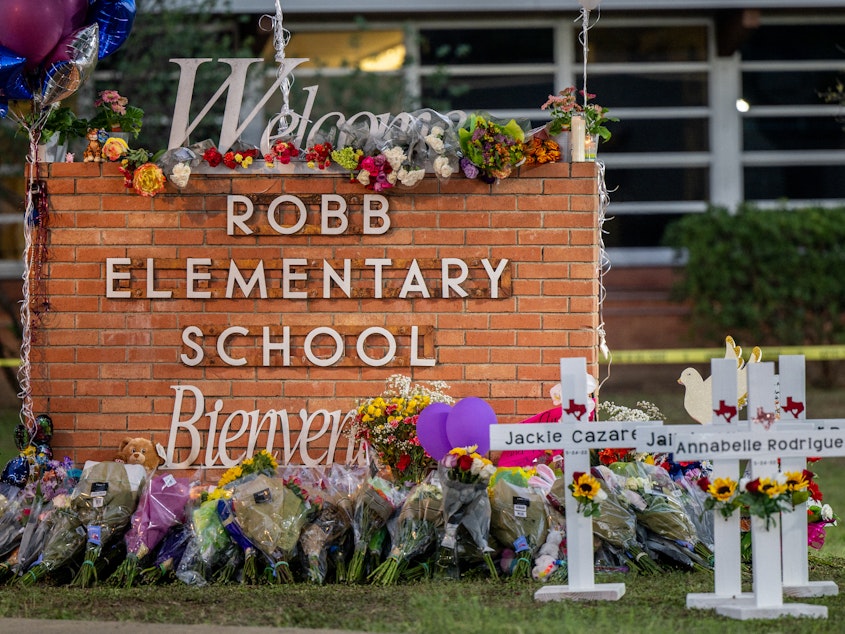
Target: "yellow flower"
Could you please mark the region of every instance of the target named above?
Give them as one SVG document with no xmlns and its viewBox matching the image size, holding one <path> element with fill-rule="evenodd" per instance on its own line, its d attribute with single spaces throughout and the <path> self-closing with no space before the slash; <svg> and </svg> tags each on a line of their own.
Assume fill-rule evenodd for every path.
<svg viewBox="0 0 845 634">
<path fill-rule="evenodd" d="M 789 491 L 799 491 L 805 489 L 809 486 L 809 483 L 804 476 L 803 472 L 795 471 L 790 472 L 785 472 L 784 476 L 786 480 L 785 485 Z"/>
<path fill-rule="evenodd" d="M 241 162 L 241 166 L 244 168 L 248 168 L 253 162 L 253 158 L 250 156 L 246 156 L 248 157 L 243 158 Z"/>
<path fill-rule="evenodd" d="M 106 141 L 102 149 L 102 154 L 108 161 L 115 162 L 120 159 L 129 151 L 129 147 L 127 143 L 124 139 L 117 137 L 109 137 Z"/>
<path fill-rule="evenodd" d="M 584 498 L 592 501 L 601 489 L 599 482 L 591 474 L 583 473 L 575 480 L 575 487 L 573 492 L 576 498 Z"/>
<path fill-rule="evenodd" d="M 766 495 L 770 498 L 774 498 L 786 492 L 788 486 L 770 478 L 759 478 L 759 492 Z"/>
<path fill-rule="evenodd" d="M 725 502 L 731 499 L 735 492 L 737 487 L 737 482 L 729 478 L 716 478 L 710 485 L 707 490 L 710 495 L 719 501 Z"/>
</svg>

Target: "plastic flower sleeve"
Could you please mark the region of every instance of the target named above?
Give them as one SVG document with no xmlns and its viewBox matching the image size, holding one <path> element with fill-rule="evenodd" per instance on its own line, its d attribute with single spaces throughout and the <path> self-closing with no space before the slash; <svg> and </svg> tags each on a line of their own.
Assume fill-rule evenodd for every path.
<svg viewBox="0 0 845 634">
<path fill-rule="evenodd" d="M 222 498 L 217 500 L 217 511 L 222 524 L 233 542 L 240 547 L 243 552 L 244 565 L 242 579 L 243 583 L 253 585 L 259 582 L 258 563 L 259 556 L 263 564 L 266 559 L 258 551 L 253 543 L 247 538 L 234 513 L 231 499 Z"/>
<path fill-rule="evenodd" d="M 365 561 L 370 542 L 380 530 L 384 528 L 403 496 L 401 491 L 392 483 L 380 477 L 376 476 L 367 479 L 363 487 L 356 497 L 353 518 L 353 527 L 355 542 L 354 551 L 348 569 L 348 580 L 352 582 L 361 582 L 365 576 Z"/>
<path fill-rule="evenodd" d="M 180 563 L 192 534 L 190 525 L 186 524 L 174 526 L 163 538 L 155 557 L 153 565 L 141 571 L 140 576 L 141 582 L 145 584 L 156 584 L 173 576 Z"/>
<path fill-rule="evenodd" d="M 124 537 L 127 556 L 109 580 L 112 585 L 131 587 L 135 583 L 137 575 L 145 559 L 151 556 L 165 535 L 172 527 L 185 521 L 186 517 L 186 508 L 190 499 L 191 481 L 186 478 L 177 478 L 169 474 L 157 474 L 147 482 L 142 491 L 137 508 L 130 521 L 130 527 Z"/>
<path fill-rule="evenodd" d="M 71 507 L 75 509 L 87 535 L 87 542 L 85 558 L 79 572 L 72 583 L 84 587 L 89 587 L 97 582 L 96 561 L 105 546 L 110 546 L 113 540 L 121 535 L 128 526 L 132 515 L 137 506 L 139 490 L 147 474 L 142 466 L 111 462 L 87 463 L 81 479 L 71 498 Z"/>
<path fill-rule="evenodd" d="M 305 472 L 313 476 L 308 485 L 318 496 L 314 501 L 316 512 L 310 521 L 304 526 L 300 538 L 300 548 L 308 582 L 319 584 L 324 583 L 328 572 L 330 549 L 339 547 L 352 530 L 352 516 L 353 506 L 345 484 L 342 478 L 336 478 L 332 469 L 327 471 L 310 469 Z"/>
<path fill-rule="evenodd" d="M 549 517 L 545 501 L 545 495 L 538 489 L 527 485 L 527 472 L 521 469 L 499 469 L 492 480 L 489 489 L 492 510 L 490 532 L 502 545 L 513 549 L 515 556 L 513 564 L 509 571 L 512 577 L 520 579 L 529 577 L 534 556 L 538 548 L 545 542 L 549 523 Z"/>
<path fill-rule="evenodd" d="M 29 586 L 35 584 L 49 574 L 77 559 L 84 549 L 86 541 L 86 533 L 76 512 L 69 508 L 55 510 L 50 527 L 50 531 L 38 560 L 18 581 L 24 586 Z"/>
<path fill-rule="evenodd" d="M 28 516 L 24 511 L 27 506 L 21 489 L 15 486 L 0 482 L 0 558 L 6 557 L 19 545 L 24 529 L 25 521 Z"/>
<path fill-rule="evenodd" d="M 237 549 L 222 524 L 217 512 L 217 500 L 211 499 L 201 503 L 192 511 L 190 519 L 191 535 L 176 571 L 176 578 L 189 585 L 203 586 L 213 580 L 214 575 L 225 569 L 236 556 Z"/>
<path fill-rule="evenodd" d="M 412 113 L 420 123 L 420 133 L 425 144 L 425 160 L 426 170 L 433 173 L 440 181 L 445 182 L 459 170 L 459 154 L 460 148 L 455 124 L 449 117 L 431 109 L 420 109 Z"/>
<path fill-rule="evenodd" d="M 394 585 L 413 559 L 424 556 L 437 542 L 438 534 L 443 522 L 443 492 L 438 483 L 424 482 L 415 486 L 402 504 L 401 510 L 396 521 L 389 524 L 392 547 L 386 560 L 377 567 L 370 576 L 373 582 L 382 585 Z"/>
<path fill-rule="evenodd" d="M 281 478 L 258 474 L 244 478 L 233 485 L 232 503 L 238 522 L 247 538 L 266 556 L 271 563 L 266 572 L 269 581 L 289 583 L 294 580 L 289 566 L 293 560 L 301 531 L 307 520 L 309 506 L 303 498 L 286 485 Z"/>
</svg>

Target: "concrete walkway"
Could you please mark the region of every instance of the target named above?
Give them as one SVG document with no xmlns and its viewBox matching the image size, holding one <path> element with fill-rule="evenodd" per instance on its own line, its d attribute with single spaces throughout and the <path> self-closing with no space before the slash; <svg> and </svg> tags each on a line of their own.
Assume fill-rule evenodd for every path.
<svg viewBox="0 0 845 634">
<path fill-rule="evenodd" d="M 132 622 L 126 621 L 95 621 L 51 620 L 5 618 L 0 620 L 0 632 L 9 633 L 16 632 L 38 634 L 366 634 L 362 632 L 322 629 L 307 629 L 295 628 L 223 626 L 209 624 L 189 625 Z"/>
</svg>

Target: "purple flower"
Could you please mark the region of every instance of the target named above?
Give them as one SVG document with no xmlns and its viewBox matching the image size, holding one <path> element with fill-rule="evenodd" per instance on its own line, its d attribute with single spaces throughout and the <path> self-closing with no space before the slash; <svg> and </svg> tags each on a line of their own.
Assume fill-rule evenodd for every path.
<svg viewBox="0 0 845 634">
<path fill-rule="evenodd" d="M 466 178 L 473 179 L 477 178 L 479 174 L 479 170 L 467 157 L 462 157 L 459 161 L 460 167 Z"/>
</svg>

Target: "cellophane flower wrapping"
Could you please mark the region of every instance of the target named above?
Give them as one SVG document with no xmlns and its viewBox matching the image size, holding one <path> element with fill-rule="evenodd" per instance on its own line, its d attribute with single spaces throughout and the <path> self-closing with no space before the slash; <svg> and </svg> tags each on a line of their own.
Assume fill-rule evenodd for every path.
<svg viewBox="0 0 845 634">
<path fill-rule="evenodd" d="M 357 464 L 350 465 L 335 463 L 330 468 L 330 476 L 333 488 L 337 490 L 339 495 L 338 505 L 348 517 L 349 525 L 342 538 L 335 542 L 328 544 L 328 560 L 330 569 L 333 569 L 335 582 L 344 583 L 348 581 L 348 568 L 355 546 L 354 520 L 356 500 L 367 479 L 370 466 Z"/>
<path fill-rule="evenodd" d="M 244 534 L 270 561 L 267 571 L 268 580 L 279 583 L 290 583 L 294 579 L 290 567 L 295 557 L 300 534 L 308 519 L 310 505 L 301 494 L 286 484 L 282 477 L 273 477 L 262 474 L 254 474 L 231 484 L 233 509 Z"/>
<path fill-rule="evenodd" d="M 549 516 L 544 493 L 536 487 L 530 486 L 528 481 L 532 474 L 530 469 L 516 468 L 499 468 L 491 479 L 488 489 L 491 505 L 490 533 L 504 547 L 513 549 L 515 556 L 507 572 L 515 579 L 524 579 L 530 576 L 533 560 L 538 548 L 545 542 L 549 526 Z"/>
<path fill-rule="evenodd" d="M 318 476 L 313 478 L 314 495 L 312 499 L 315 511 L 310 520 L 303 529 L 300 538 L 300 545 L 304 567 L 308 582 L 320 585 L 325 582 L 329 567 L 329 550 L 341 547 L 352 532 L 353 500 L 355 495 L 350 495 L 348 483 L 348 468 L 344 465 L 333 465 L 327 470 L 313 470 Z M 356 485 L 351 491 L 358 492 Z"/>
<path fill-rule="evenodd" d="M 644 549 L 638 538 L 636 506 L 644 507 L 644 501 L 631 491 L 626 489 L 607 466 L 597 466 L 592 469 L 593 475 L 600 481 L 602 488 L 607 495 L 600 503 L 599 515 L 593 516 L 593 534 L 600 539 L 599 550 L 603 552 L 609 550 L 613 560 L 605 562 L 600 552 L 599 556 L 603 564 L 626 566 L 642 574 L 653 574 L 661 570 Z M 553 492 L 558 487 L 556 482 Z"/>
<path fill-rule="evenodd" d="M 476 560 L 485 563 L 491 576 L 498 577 L 490 554 L 494 551 L 489 545 L 491 514 L 490 500 L 487 491 L 490 476 L 495 472 L 495 466 L 484 467 L 473 475 L 470 468 L 463 470 L 457 466 L 449 466 L 443 462 L 449 460 L 450 453 L 438 465 L 438 476 L 443 492 L 444 529 L 436 565 L 440 575 L 455 578 L 460 577 L 462 567 L 465 568 L 471 561 L 470 554 L 473 550 L 477 555 Z M 464 562 L 459 557 L 459 552 L 463 553 Z"/>
<path fill-rule="evenodd" d="M 217 511 L 217 499 L 206 499 L 190 511 L 190 538 L 175 573 L 177 578 L 188 585 L 203 586 L 212 581 L 228 582 L 242 567 L 242 551 L 231 539 L 221 521 Z"/>
<path fill-rule="evenodd" d="M 124 537 L 126 548 L 126 558 L 109 580 L 111 584 L 128 587 L 134 586 L 140 568 L 154 552 L 163 538 L 172 527 L 186 521 L 186 510 L 189 503 L 192 484 L 189 478 L 178 478 L 170 474 L 157 474 L 147 481 L 142 489 L 138 505 L 130 520 L 130 526 Z"/>
<path fill-rule="evenodd" d="M 383 136 L 377 143 L 380 151 L 387 159 L 392 171 L 390 175 L 395 175 L 393 183 L 406 188 L 412 188 L 418 185 L 425 176 L 425 163 L 427 155 L 427 148 L 423 133 L 424 125 L 418 118 L 411 114 L 406 116 L 394 119 L 386 129 Z"/>
<path fill-rule="evenodd" d="M 392 546 L 388 557 L 371 573 L 370 577 L 373 583 L 386 586 L 395 584 L 408 566 L 415 558 L 425 559 L 437 542 L 439 532 L 443 524 L 443 492 L 437 478 L 430 478 L 429 481 L 415 485 L 403 502 L 398 516 L 388 522 Z"/>
<path fill-rule="evenodd" d="M 21 574 L 29 569 L 40 555 L 52 527 L 51 519 L 54 508 L 69 507 L 69 495 L 79 481 L 81 470 L 73 467 L 72 461 L 68 458 L 61 460 L 52 460 L 36 465 L 35 478 L 27 483 L 15 500 L 18 512 L 17 523 L 21 528 L 21 533 L 12 539 L 17 539 L 17 549 L 13 550 L 0 569 L 0 575 Z"/>
<path fill-rule="evenodd" d="M 614 462 L 610 468 L 624 487 L 640 497 L 645 502 L 634 506 L 637 522 L 648 530 L 646 547 L 654 553 L 663 555 L 689 567 L 699 569 L 707 569 L 711 567 L 712 550 L 701 539 L 684 501 L 685 492 L 671 477 L 665 469 L 645 462 Z"/>
<path fill-rule="evenodd" d="M 253 585 L 261 581 L 259 567 L 262 571 L 267 560 L 256 548 L 246 535 L 243 530 L 234 511 L 231 498 L 217 498 L 217 512 L 224 527 L 233 542 L 242 549 L 244 562 L 241 580 L 244 584 Z"/>
<path fill-rule="evenodd" d="M 406 493 L 403 489 L 392 482 L 379 476 L 373 476 L 366 479 L 355 500 L 353 515 L 354 548 L 347 572 L 348 581 L 354 583 L 363 581 L 367 575 L 365 564 L 371 541 L 385 528 L 389 519 L 400 504 Z"/>
<path fill-rule="evenodd" d="M 5 559 L 19 545 L 24 529 L 27 517 L 24 513 L 24 497 L 22 489 L 14 485 L 3 482 L 0 485 L 0 559 Z"/>
<path fill-rule="evenodd" d="M 110 546 L 115 539 L 120 539 L 128 528 L 132 515 L 136 509 L 140 490 L 147 476 L 146 472 L 142 466 L 108 461 L 109 462 L 90 463 L 86 466 L 79 484 L 71 496 L 71 507 L 75 509 L 83 526 L 87 532 L 87 541 L 85 557 L 79 572 L 72 583 L 85 588 L 97 583 L 97 572 L 96 561 L 105 547 Z"/>
<path fill-rule="evenodd" d="M 62 567 L 77 563 L 81 554 L 85 551 L 85 562 L 80 570 L 87 568 L 84 579 L 80 578 L 79 583 L 87 584 L 96 580 L 93 574 L 95 561 L 103 546 L 126 528 L 137 503 L 137 488 L 134 492 L 127 471 L 127 465 L 113 462 L 101 462 L 87 464 L 79 481 L 70 495 L 67 507 L 53 509 L 50 532 L 41 551 L 40 561 L 26 572 L 20 580 L 23 585 L 30 585 Z"/>
<path fill-rule="evenodd" d="M 156 553 L 152 566 L 142 570 L 140 574 L 141 583 L 152 585 L 165 581 L 170 581 L 178 568 L 192 534 L 190 523 L 176 525 L 169 530 L 162 540 Z"/>
<path fill-rule="evenodd" d="M 459 143 L 455 123 L 447 116 L 431 109 L 420 109 L 412 113 L 420 123 L 421 128 L 420 133 L 425 143 L 426 155 L 425 161 L 426 171 L 431 172 L 442 182 L 446 181 L 459 170 Z"/>
</svg>

